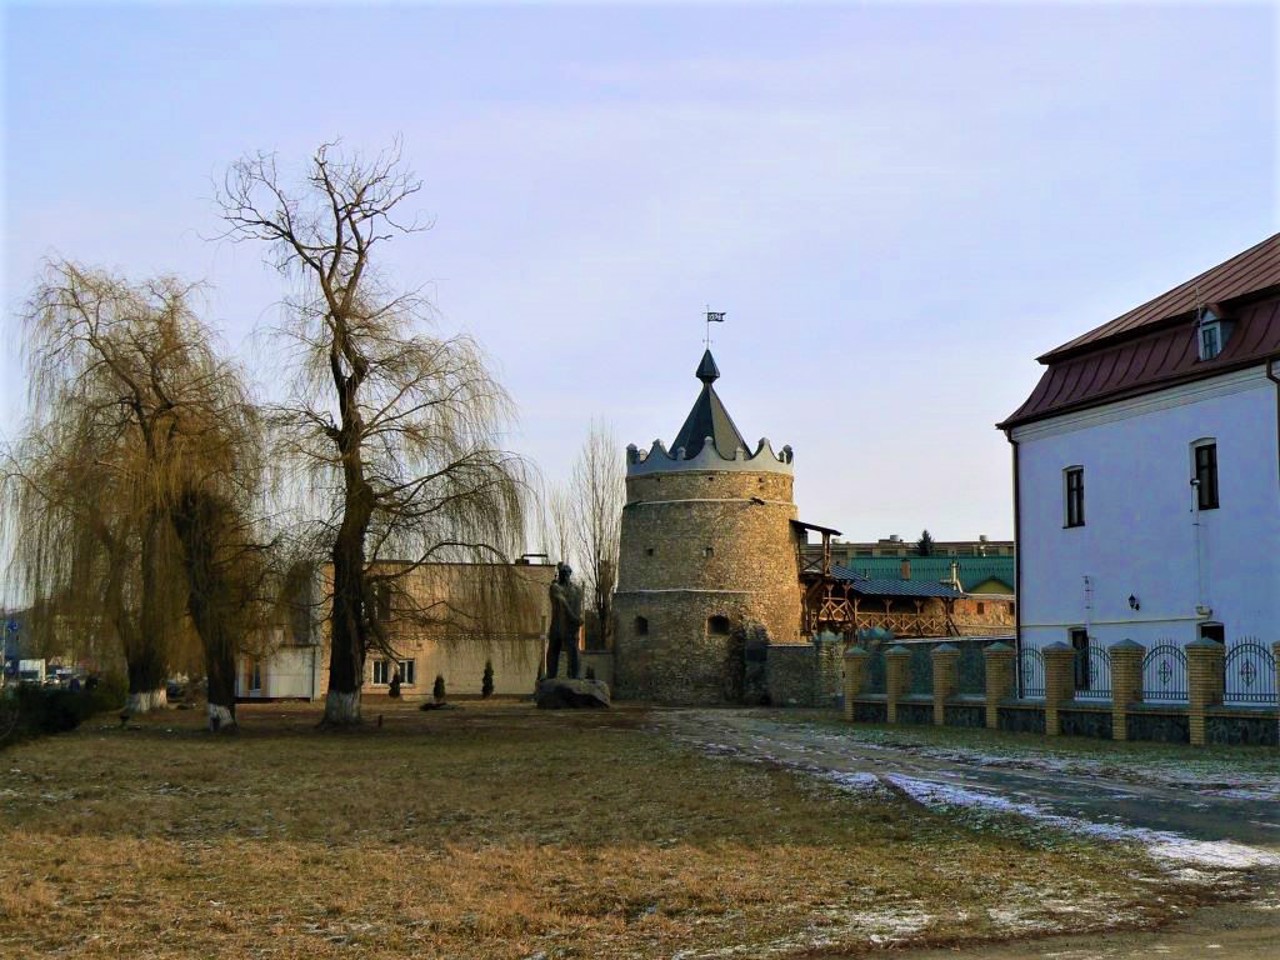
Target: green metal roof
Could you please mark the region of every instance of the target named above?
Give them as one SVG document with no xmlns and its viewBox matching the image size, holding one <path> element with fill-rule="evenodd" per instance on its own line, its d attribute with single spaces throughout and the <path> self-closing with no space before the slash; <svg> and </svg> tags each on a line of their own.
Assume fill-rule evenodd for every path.
<svg viewBox="0 0 1280 960">
<path fill-rule="evenodd" d="M 951 580 L 951 563 L 956 562 L 962 590 L 968 591 L 986 581 L 994 579 L 1006 584 L 1012 594 L 1014 586 L 1014 557 L 948 556 L 910 557 L 854 557 L 845 565 L 850 571 L 870 579 L 900 579 L 901 564 L 910 560 L 912 581 L 938 582 Z"/>
</svg>

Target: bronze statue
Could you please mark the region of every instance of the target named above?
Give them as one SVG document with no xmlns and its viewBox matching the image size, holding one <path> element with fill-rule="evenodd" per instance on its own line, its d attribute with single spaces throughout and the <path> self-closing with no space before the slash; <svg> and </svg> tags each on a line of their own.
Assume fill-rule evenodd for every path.
<svg viewBox="0 0 1280 960">
<path fill-rule="evenodd" d="M 568 679 L 578 679 L 580 670 L 578 636 L 582 618 L 583 591 L 581 587 L 572 581 L 572 568 L 564 562 L 557 564 L 557 578 L 549 587 L 551 606 L 551 622 L 548 632 L 547 679 L 556 678 L 562 648 L 568 653 Z"/>
</svg>

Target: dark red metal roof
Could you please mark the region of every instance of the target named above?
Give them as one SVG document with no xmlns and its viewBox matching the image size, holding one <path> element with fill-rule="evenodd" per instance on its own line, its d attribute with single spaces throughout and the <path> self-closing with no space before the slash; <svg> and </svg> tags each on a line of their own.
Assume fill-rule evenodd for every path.
<svg viewBox="0 0 1280 960">
<path fill-rule="evenodd" d="M 1144 304 L 1043 355 L 1039 360 L 1043 363 L 1050 363 L 1105 340 L 1125 334 L 1135 334 L 1143 328 L 1184 316 L 1193 317 L 1199 306 L 1224 302 L 1260 293 L 1274 287 L 1280 287 L 1280 232 L 1256 245 Z"/>
<path fill-rule="evenodd" d="M 1004 429 L 1060 413 L 1084 408 L 1215 375 L 1280 355 L 1280 233 L 1275 235 L 1139 307 L 1039 357 L 1049 368 L 1024 404 L 998 427 Z M 1220 355 L 1210 361 L 1199 361 L 1196 326 L 1200 307 L 1211 307 L 1217 315 L 1235 323 Z"/>
<path fill-rule="evenodd" d="M 1050 416 L 1146 393 L 1180 383 L 1206 378 L 1280 355 L 1280 296 L 1241 307 L 1234 317 L 1235 325 L 1220 354 L 1212 360 L 1199 361 L 1195 318 L 1172 327 L 1162 326 L 1134 338 L 1099 343 L 1091 350 L 1051 362 L 1028 400 L 999 427 L 1004 429 Z"/>
</svg>

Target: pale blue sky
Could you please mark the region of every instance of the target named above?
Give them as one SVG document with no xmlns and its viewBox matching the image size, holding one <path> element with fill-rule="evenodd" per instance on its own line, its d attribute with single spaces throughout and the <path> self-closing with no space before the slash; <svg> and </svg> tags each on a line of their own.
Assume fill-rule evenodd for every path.
<svg viewBox="0 0 1280 960">
<path fill-rule="evenodd" d="M 165 271 L 210 281 L 206 314 L 270 383 L 280 371 L 247 336 L 276 317 L 282 285 L 254 248 L 220 243 L 211 183 L 243 152 L 272 149 L 293 169 L 326 138 L 374 151 L 401 133 L 406 157 L 426 183 L 415 207 L 436 226 L 389 249 L 388 270 L 403 286 L 429 285 L 446 330 L 465 329 L 481 339 L 522 412 L 511 446 L 533 458 L 551 480 L 563 477 L 593 415 L 611 421 L 622 445 L 672 439 L 695 396 L 704 304 L 728 314 L 714 333 L 722 396 L 745 436 L 794 446 L 800 516 L 862 539 L 930 530 L 939 538 L 1012 535 L 1009 447 L 992 425 L 1019 405 L 1040 374 L 1033 357 L 1277 231 L 1277 9 L 1271 4 L 426 5 L 391 5 L 7 5 L 4 14 L 4 341 L 11 347 L 0 360 L 0 434 L 14 435 L 22 390 L 14 321 L 43 257 L 55 253 L 141 277 Z"/>
</svg>

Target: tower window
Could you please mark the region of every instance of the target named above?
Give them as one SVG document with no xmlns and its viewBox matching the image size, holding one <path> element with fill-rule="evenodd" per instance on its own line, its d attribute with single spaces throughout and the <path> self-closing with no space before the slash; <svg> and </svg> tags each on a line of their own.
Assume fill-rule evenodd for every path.
<svg viewBox="0 0 1280 960">
<path fill-rule="evenodd" d="M 649 623 L 646 617 L 640 616 L 636 616 L 634 623 L 634 630 L 637 635 L 647 635 L 649 632 Z"/>
<path fill-rule="evenodd" d="M 716 615 L 708 619 L 707 629 L 709 634 L 718 636 L 723 635 L 728 635 L 730 632 L 730 621 L 726 616 Z"/>
<path fill-rule="evenodd" d="M 703 556 L 706 558 L 710 558 L 714 556 L 714 547 L 710 546 L 705 546 L 703 549 Z"/>
<path fill-rule="evenodd" d="M 652 547 L 645 548 L 645 556 L 654 556 L 656 550 Z"/>
</svg>

